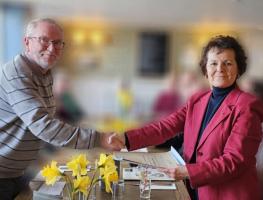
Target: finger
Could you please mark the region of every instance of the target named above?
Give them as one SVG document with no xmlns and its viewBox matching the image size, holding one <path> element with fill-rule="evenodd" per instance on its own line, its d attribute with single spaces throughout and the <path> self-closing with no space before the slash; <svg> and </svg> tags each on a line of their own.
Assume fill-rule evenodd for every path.
<svg viewBox="0 0 263 200">
<path fill-rule="evenodd" d="M 112 135 L 114 134 L 112 134 L 108 136 L 108 139 L 107 141 L 110 145 L 112 142 Z"/>
<path fill-rule="evenodd" d="M 118 151 L 125 147 L 125 146 L 122 142 L 118 137 L 116 133 L 112 134 L 109 138 L 109 144 L 112 148 L 114 150 L 118 150 Z"/>
<path fill-rule="evenodd" d="M 160 171 L 164 173 L 168 176 L 172 178 L 174 178 L 174 170 L 173 169 L 161 168 Z"/>
<path fill-rule="evenodd" d="M 111 146 L 112 150 L 117 151 L 119 151 L 124 148 L 120 145 L 113 145 Z"/>
<path fill-rule="evenodd" d="M 116 138 L 121 145 L 125 146 L 125 141 L 124 136 L 120 134 L 116 134 Z"/>
<path fill-rule="evenodd" d="M 120 135 L 116 133 L 114 133 L 110 136 L 110 140 L 112 143 L 116 143 L 115 142 L 121 145 L 121 146 L 125 146 L 125 142 L 123 141 L 122 140 Z"/>
<path fill-rule="evenodd" d="M 114 142 L 115 145 L 118 149 L 119 150 L 125 147 L 125 146 L 121 141 L 117 140 Z"/>
<path fill-rule="evenodd" d="M 111 144 L 113 143 L 115 138 L 116 138 L 116 133 L 110 133 L 110 135 L 108 137 L 108 143 Z"/>
<path fill-rule="evenodd" d="M 168 169 L 164 168 L 158 168 L 159 171 L 166 173 L 168 172 Z"/>
</svg>

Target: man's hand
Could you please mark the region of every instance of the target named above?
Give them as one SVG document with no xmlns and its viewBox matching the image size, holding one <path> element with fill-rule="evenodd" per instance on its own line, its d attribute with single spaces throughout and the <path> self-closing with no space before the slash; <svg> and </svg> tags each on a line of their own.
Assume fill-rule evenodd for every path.
<svg viewBox="0 0 263 200">
<path fill-rule="evenodd" d="M 190 177 L 189 176 L 189 175 L 186 167 L 184 166 L 177 166 L 174 168 L 159 168 L 158 170 L 162 171 L 163 172 L 169 176 L 170 177 L 176 180 L 182 180 Z"/>
<path fill-rule="evenodd" d="M 100 137 L 101 146 L 104 148 L 109 149 L 107 150 L 119 151 L 124 148 L 125 148 L 125 138 L 123 134 L 111 133 L 99 133 L 101 134 Z"/>
</svg>

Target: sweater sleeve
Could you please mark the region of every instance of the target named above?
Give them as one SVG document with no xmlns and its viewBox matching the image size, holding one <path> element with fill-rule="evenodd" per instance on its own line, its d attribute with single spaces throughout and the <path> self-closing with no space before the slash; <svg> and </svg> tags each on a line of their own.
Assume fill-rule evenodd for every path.
<svg viewBox="0 0 263 200">
<path fill-rule="evenodd" d="M 98 142 L 99 138 L 99 134 L 95 130 L 89 129 L 85 129 L 78 127 L 74 127 L 57 119 L 53 118 L 53 114 L 50 110 L 54 109 L 54 105 L 50 103 L 52 101 L 53 95 L 50 84 L 53 83 L 44 84 L 39 86 L 34 82 L 32 77 L 20 75 L 8 74 L 8 71 L 4 71 L 3 76 L 1 81 L 3 90 L 6 94 L 8 103 L 10 105 L 12 114 L 18 116 L 16 120 L 21 120 L 23 125 L 27 128 L 37 137 L 44 141 L 52 144 L 56 146 L 64 146 L 74 148 L 91 148 Z M 50 95 L 46 96 L 45 89 L 46 91 L 49 86 L 49 94 Z"/>
</svg>

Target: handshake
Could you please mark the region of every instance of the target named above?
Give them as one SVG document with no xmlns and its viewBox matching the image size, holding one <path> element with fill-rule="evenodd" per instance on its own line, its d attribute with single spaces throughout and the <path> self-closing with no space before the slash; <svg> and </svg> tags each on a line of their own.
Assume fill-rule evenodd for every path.
<svg viewBox="0 0 263 200">
<path fill-rule="evenodd" d="M 113 133 L 100 133 L 100 145 L 104 148 L 109 149 L 107 150 L 119 151 L 124 148 L 125 148 L 125 136 L 124 134 L 120 134 L 112 132 Z"/>
</svg>

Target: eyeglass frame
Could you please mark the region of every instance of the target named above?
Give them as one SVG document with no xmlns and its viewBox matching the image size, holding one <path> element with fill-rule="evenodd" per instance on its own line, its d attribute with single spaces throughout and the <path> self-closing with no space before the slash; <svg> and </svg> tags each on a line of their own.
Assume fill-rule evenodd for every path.
<svg viewBox="0 0 263 200">
<path fill-rule="evenodd" d="M 34 36 L 30 36 L 26 38 L 33 39 L 37 39 L 40 45 L 41 44 L 43 46 L 48 47 L 52 44 L 53 44 L 55 49 L 62 50 L 64 48 L 65 44 L 65 42 L 61 40 L 51 40 L 46 37 L 41 36 L 39 37 Z M 57 46 L 57 45 L 61 45 L 62 46 Z"/>
</svg>

